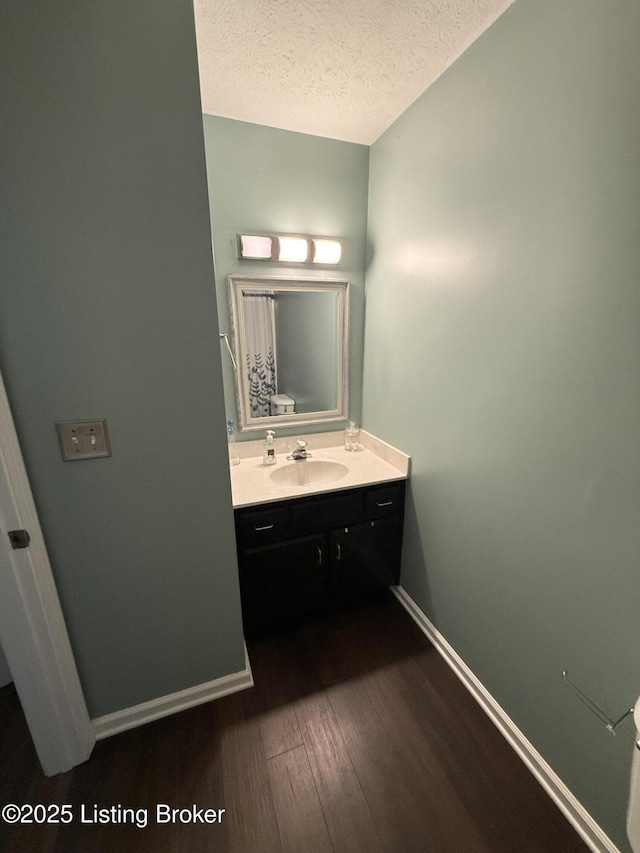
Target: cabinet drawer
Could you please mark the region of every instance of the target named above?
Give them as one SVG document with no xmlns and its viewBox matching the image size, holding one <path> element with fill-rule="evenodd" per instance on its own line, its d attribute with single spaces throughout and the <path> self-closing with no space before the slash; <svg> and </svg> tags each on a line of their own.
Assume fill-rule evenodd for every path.
<svg viewBox="0 0 640 853">
<path fill-rule="evenodd" d="M 244 511 L 237 516 L 236 521 L 242 548 L 258 547 L 288 538 L 289 534 L 289 511 L 287 507 L 280 506 L 251 511 Z"/>
<path fill-rule="evenodd" d="M 347 492 L 330 495 L 331 497 L 309 500 L 298 501 L 291 505 L 291 528 L 297 532 L 303 532 L 334 525 L 342 526 L 360 520 L 363 516 L 363 498 L 361 492 Z"/>
<path fill-rule="evenodd" d="M 403 499 L 403 483 L 391 483 L 384 486 L 368 489 L 365 494 L 366 518 L 380 518 L 400 513 L 402 509 Z"/>
</svg>

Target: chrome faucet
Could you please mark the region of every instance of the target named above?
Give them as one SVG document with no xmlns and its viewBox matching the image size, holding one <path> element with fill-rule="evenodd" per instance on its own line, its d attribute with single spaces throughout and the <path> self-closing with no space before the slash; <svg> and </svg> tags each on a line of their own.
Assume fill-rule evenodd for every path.
<svg viewBox="0 0 640 853">
<path fill-rule="evenodd" d="M 287 457 L 288 460 L 301 460 L 306 459 L 312 456 L 310 452 L 306 450 L 307 444 L 306 440 L 297 440 L 297 445 L 295 450 L 289 455 Z"/>
</svg>

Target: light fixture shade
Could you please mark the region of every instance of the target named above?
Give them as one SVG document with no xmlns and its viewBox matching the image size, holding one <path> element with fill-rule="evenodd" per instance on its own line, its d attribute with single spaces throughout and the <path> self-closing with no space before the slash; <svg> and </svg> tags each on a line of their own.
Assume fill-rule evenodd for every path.
<svg viewBox="0 0 640 853">
<path fill-rule="evenodd" d="M 313 239 L 314 252 L 313 259 L 313 263 L 334 264 L 339 264 L 341 257 L 341 245 L 339 241 L 327 239 Z"/>
<path fill-rule="evenodd" d="M 273 239 L 269 236 L 253 235 L 239 235 L 239 257 L 249 259 L 264 259 L 269 260 L 272 256 Z"/>
<path fill-rule="evenodd" d="M 278 260 L 288 262 L 307 262 L 309 253 L 309 241 L 305 238 L 279 236 L 278 241 L 279 245 Z"/>
</svg>

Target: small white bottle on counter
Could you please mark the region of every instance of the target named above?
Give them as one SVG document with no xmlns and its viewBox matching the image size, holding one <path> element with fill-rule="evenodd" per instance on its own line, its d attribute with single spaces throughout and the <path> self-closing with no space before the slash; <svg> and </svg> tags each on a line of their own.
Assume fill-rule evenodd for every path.
<svg viewBox="0 0 640 853">
<path fill-rule="evenodd" d="M 271 465 L 276 464 L 276 460 L 277 462 L 274 434 L 273 430 L 267 430 L 265 442 L 263 444 L 263 465 Z"/>
</svg>

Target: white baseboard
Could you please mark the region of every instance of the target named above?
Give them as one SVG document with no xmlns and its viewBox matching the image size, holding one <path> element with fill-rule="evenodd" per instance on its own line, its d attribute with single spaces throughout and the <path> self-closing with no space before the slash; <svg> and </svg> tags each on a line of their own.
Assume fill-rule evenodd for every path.
<svg viewBox="0 0 640 853">
<path fill-rule="evenodd" d="M 212 700 L 252 687 L 254 683 L 247 651 L 245 645 L 245 668 L 238 672 L 171 694 L 166 695 L 92 720 L 97 741 L 124 731 Z"/>
<path fill-rule="evenodd" d="M 594 853 L 621 853 L 616 846 L 552 769 L 442 635 L 408 594 L 401 586 L 390 588 L 406 610 L 519 756 Z"/>
</svg>

